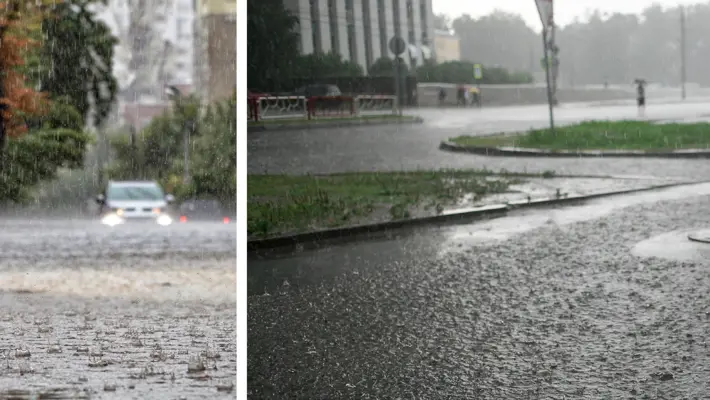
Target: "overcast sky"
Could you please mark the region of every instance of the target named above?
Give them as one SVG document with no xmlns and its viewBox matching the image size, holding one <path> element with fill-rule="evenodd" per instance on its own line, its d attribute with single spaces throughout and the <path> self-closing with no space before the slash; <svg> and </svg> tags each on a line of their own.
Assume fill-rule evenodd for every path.
<svg viewBox="0 0 710 400">
<path fill-rule="evenodd" d="M 528 24 L 536 30 L 540 30 L 541 25 L 534 0 L 489 0 L 485 1 L 473 0 L 432 0 L 434 13 L 437 14 L 442 13 L 454 18 L 466 13 L 474 17 L 482 16 L 490 13 L 496 9 L 519 14 L 525 19 Z M 555 18 L 558 25 L 564 25 L 570 22 L 576 17 L 584 18 L 588 11 L 598 9 L 603 12 L 615 12 L 638 13 L 648 6 L 657 3 L 665 7 L 673 7 L 683 4 L 705 3 L 707 1 L 688 0 L 563 0 L 554 0 Z"/>
</svg>

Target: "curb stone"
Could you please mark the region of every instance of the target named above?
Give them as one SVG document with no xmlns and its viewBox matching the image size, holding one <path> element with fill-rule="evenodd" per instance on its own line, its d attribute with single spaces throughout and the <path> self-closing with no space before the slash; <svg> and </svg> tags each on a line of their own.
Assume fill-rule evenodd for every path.
<svg viewBox="0 0 710 400">
<path fill-rule="evenodd" d="M 399 229 L 420 226 L 457 222 L 466 222 L 487 217 L 505 214 L 508 209 L 508 205 L 501 204 L 450 212 L 438 215 L 420 218 L 397 220 L 378 223 L 323 230 L 263 239 L 247 240 L 248 252 L 286 247 L 293 247 L 307 243 L 322 241 L 344 240 L 349 241 L 364 236 Z"/>
<path fill-rule="evenodd" d="M 341 243 L 360 239 L 364 236 L 406 228 L 428 225 L 441 225 L 457 223 L 466 223 L 487 218 L 492 219 L 506 215 L 508 211 L 512 211 L 516 209 L 565 205 L 571 203 L 577 203 L 604 197 L 636 193 L 686 185 L 705 183 L 702 181 L 685 181 L 683 182 L 655 185 L 644 188 L 613 191 L 593 194 L 558 198 L 546 198 L 527 201 L 516 201 L 505 204 L 501 204 L 446 211 L 439 215 L 419 218 L 400 220 L 332 229 L 261 239 L 248 240 L 247 245 L 249 254 L 256 251 L 289 248 L 295 248 L 302 245 L 322 241 L 337 241 Z"/>
<path fill-rule="evenodd" d="M 274 123 L 255 125 L 247 125 L 247 132 L 282 131 L 309 129 L 332 128 L 354 127 L 365 126 L 390 125 L 420 124 L 425 121 L 419 117 L 413 117 L 401 120 L 395 119 L 369 119 L 342 121 L 332 121 L 317 123 L 282 124 Z"/>
<path fill-rule="evenodd" d="M 710 158 L 710 149 L 690 149 L 667 151 L 618 150 L 620 151 L 608 150 L 548 150 L 529 148 L 503 147 L 490 147 L 464 146 L 453 143 L 449 141 L 441 141 L 439 149 L 444 151 L 491 156 L 526 157 L 548 157 L 567 158 L 574 157 L 578 158 L 583 157 L 632 158 L 664 158 L 689 159 Z"/>
</svg>

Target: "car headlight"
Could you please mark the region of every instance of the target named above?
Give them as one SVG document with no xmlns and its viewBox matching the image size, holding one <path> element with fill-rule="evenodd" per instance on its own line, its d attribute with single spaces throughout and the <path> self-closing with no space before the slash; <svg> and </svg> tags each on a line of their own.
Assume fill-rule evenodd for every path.
<svg viewBox="0 0 710 400">
<path fill-rule="evenodd" d="M 123 223 L 124 221 L 122 217 L 116 213 L 111 213 L 104 216 L 101 221 L 104 225 L 113 226 L 118 225 Z"/>
<path fill-rule="evenodd" d="M 166 226 L 172 224 L 172 218 L 166 214 L 162 214 L 156 220 L 159 225 Z"/>
</svg>

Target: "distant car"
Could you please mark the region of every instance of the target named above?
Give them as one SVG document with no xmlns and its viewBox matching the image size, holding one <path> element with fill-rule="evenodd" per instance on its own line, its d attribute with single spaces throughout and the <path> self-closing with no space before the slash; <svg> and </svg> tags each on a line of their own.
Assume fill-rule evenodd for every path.
<svg viewBox="0 0 710 400">
<path fill-rule="evenodd" d="M 330 84 L 311 84 L 299 88 L 295 90 L 294 94 L 298 96 L 313 97 L 320 97 L 341 96 L 342 92 L 338 86 Z"/>
<path fill-rule="evenodd" d="M 181 204 L 178 210 L 181 221 L 185 222 L 190 220 L 213 221 L 222 221 L 226 223 L 230 222 L 232 219 L 217 200 L 194 199 L 190 199 Z"/>
<path fill-rule="evenodd" d="M 154 181 L 109 181 L 104 193 L 98 195 L 95 200 L 99 205 L 99 215 L 103 224 L 112 226 L 122 224 L 128 221 L 141 220 L 155 222 L 161 225 L 170 225 L 172 221 L 168 207 L 175 199 L 170 193 L 166 195 L 160 185 Z"/>
</svg>

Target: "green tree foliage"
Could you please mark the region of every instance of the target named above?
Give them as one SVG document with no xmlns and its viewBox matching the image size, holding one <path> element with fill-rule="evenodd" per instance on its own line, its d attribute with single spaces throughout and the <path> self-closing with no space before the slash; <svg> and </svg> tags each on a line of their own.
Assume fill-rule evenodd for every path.
<svg viewBox="0 0 710 400">
<path fill-rule="evenodd" d="M 438 64 L 432 62 L 428 62 L 417 68 L 416 74 L 418 82 L 465 83 L 471 84 L 478 82 L 474 79 L 473 72 L 474 63 L 463 61 L 450 61 Z M 495 67 L 484 67 L 482 72 L 483 76 L 479 83 L 486 84 L 518 84 L 533 83 L 533 78 L 529 73 L 523 72 L 510 72 L 503 68 Z"/>
<path fill-rule="evenodd" d="M 40 58 L 45 67 L 36 70 L 40 75 L 41 90 L 48 93 L 53 97 L 65 97 L 80 113 L 85 121 L 89 111 L 89 96 L 93 99 L 96 110 L 95 122 L 97 126 L 106 120 L 112 109 L 118 89 L 118 85 L 112 71 L 114 48 L 117 41 L 106 24 L 98 20 L 88 7 L 96 0 L 65 0 L 57 5 L 52 13 L 42 22 L 42 31 L 45 38 L 40 51 Z"/>
<path fill-rule="evenodd" d="M 560 51 L 560 84 L 567 85 L 598 84 L 604 83 L 629 85 L 635 77 L 642 77 L 651 82 L 676 85 L 680 83 L 681 67 L 680 56 L 681 8 L 651 5 L 639 14 L 606 13 L 597 11 L 558 28 L 556 38 Z M 479 60 L 485 65 L 493 66 L 497 65 L 510 70 L 534 72 L 542 74 L 542 40 L 540 34 L 527 25 L 518 15 L 500 12 L 477 18 L 464 15 L 454 20 L 452 26 L 461 41 L 462 59 L 470 61 Z M 704 85 L 710 84 L 710 76 L 707 72 L 707 66 L 710 61 L 710 26 L 707 22 L 710 18 L 710 3 L 704 2 L 685 7 L 686 19 L 686 68 L 688 81 Z"/>
<path fill-rule="evenodd" d="M 434 17 L 433 21 L 434 27 L 435 29 L 444 30 L 449 30 L 451 27 L 452 22 L 450 18 L 444 14 L 435 14 Z"/>
<path fill-rule="evenodd" d="M 381 57 L 372 64 L 369 69 L 369 76 L 387 76 L 392 77 L 394 74 L 394 60 L 388 57 Z M 399 72 L 400 76 L 405 76 L 409 74 L 409 68 L 405 62 L 400 57 Z"/>
<path fill-rule="evenodd" d="M 201 125 L 202 131 L 194 148 L 195 153 L 193 166 L 192 191 L 197 196 L 214 198 L 226 205 L 234 203 L 236 194 L 236 103 L 234 99 L 215 104 L 209 107 L 204 117 Z"/>
<path fill-rule="evenodd" d="M 59 168 L 81 168 L 83 165 L 86 146 L 91 142 L 90 136 L 81 130 L 83 124 L 78 111 L 66 104 L 54 103 L 47 116 L 42 119 L 38 129 L 33 129 L 21 137 L 8 139 L 5 156 L 6 166 L 0 174 L 0 202 L 22 202 L 28 200 L 34 187 L 40 182 L 56 178 Z"/>
<path fill-rule="evenodd" d="M 117 135 L 112 141 L 115 159 L 109 171 L 109 176 L 115 179 L 155 179 L 160 181 L 166 189 L 181 198 L 196 196 L 217 199 L 229 205 L 235 200 L 236 186 L 236 96 L 226 101 L 210 105 L 202 116 L 198 114 L 199 104 L 195 98 L 184 98 L 175 104 L 175 111 L 167 112 L 153 119 L 147 127 L 135 135 L 135 142 L 131 141 L 130 134 Z M 191 139 L 190 154 L 191 184 L 184 186 L 181 181 L 183 170 L 183 131 L 178 127 L 183 126 L 189 129 L 191 123 L 194 130 Z"/>
<path fill-rule="evenodd" d="M 70 104 L 69 100 L 65 98 L 56 98 L 51 104 L 46 113 L 30 117 L 25 120 L 29 130 L 47 129 L 56 128 L 67 129 L 77 131 L 82 131 L 84 126 L 84 121 L 82 116 L 76 108 Z"/>
<path fill-rule="evenodd" d="M 499 66 L 507 69 L 519 71 L 539 71 L 541 67 L 539 61 L 542 56 L 542 39 L 519 15 L 497 11 L 489 15 L 474 19 L 468 15 L 464 15 L 454 20 L 451 25 L 460 39 L 461 59 L 468 61 L 476 61 L 489 66 Z"/>
<path fill-rule="evenodd" d="M 284 7 L 283 0 L 247 0 L 247 78 L 249 88 L 257 90 L 290 90 L 289 84 L 295 60 L 299 57 L 299 37 L 297 31 L 298 19 Z"/>
<path fill-rule="evenodd" d="M 183 151 L 185 129 L 189 129 L 191 140 L 196 140 L 202 132 L 199 128 L 200 120 L 199 114 L 200 106 L 199 100 L 194 96 L 186 96 L 175 99 L 174 108 L 154 118 L 147 127 L 133 136 L 128 132 L 114 136 L 110 140 L 117 162 L 109 169 L 109 176 L 118 179 L 167 179 L 170 175 L 180 171 Z"/>
<path fill-rule="evenodd" d="M 294 62 L 292 73 L 294 77 L 314 79 L 321 77 L 356 77 L 364 75 L 363 70 L 359 64 L 345 60 L 337 53 L 330 52 L 325 54 L 317 53 L 299 56 Z"/>
</svg>

